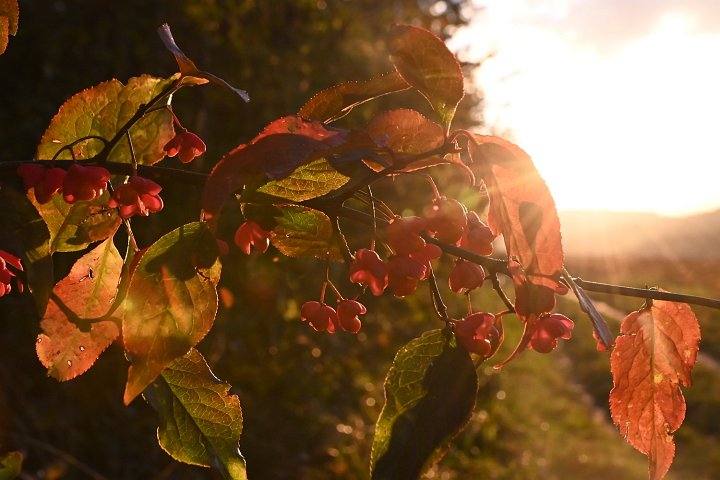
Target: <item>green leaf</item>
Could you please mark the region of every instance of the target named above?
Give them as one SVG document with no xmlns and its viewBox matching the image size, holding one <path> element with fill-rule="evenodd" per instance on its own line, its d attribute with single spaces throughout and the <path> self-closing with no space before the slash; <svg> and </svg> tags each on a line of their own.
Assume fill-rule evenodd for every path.
<svg viewBox="0 0 720 480">
<path fill-rule="evenodd" d="M 23 459 L 23 455 L 17 451 L 13 451 L 5 454 L 0 457 L 0 480 L 11 480 L 16 478 L 21 474 Z"/>
<path fill-rule="evenodd" d="M 111 238 L 109 238 L 76 261 L 69 274 L 56 285 L 41 324 L 43 333 L 38 336 L 36 350 L 39 359 L 48 370 L 49 375 L 61 381 L 69 380 L 83 374 L 92 366 L 99 356 L 114 340 L 120 334 L 116 320 L 108 319 L 83 325 L 82 320 L 102 317 L 108 313 L 116 294 L 123 262 Z"/>
<path fill-rule="evenodd" d="M 87 136 L 99 136 L 109 140 L 113 138 L 131 118 L 143 104 L 150 102 L 153 98 L 176 81 L 176 76 L 164 80 L 147 75 L 129 79 L 127 86 L 116 80 L 107 81 L 76 94 L 63 104 L 45 132 L 36 153 L 37 159 L 50 159 L 64 146 Z M 134 150 L 138 163 L 151 165 L 165 158 L 164 146 L 174 135 L 171 114 L 165 109 L 160 109 L 145 116 L 130 129 Z M 92 158 L 101 152 L 104 146 L 103 142 L 96 139 L 89 139 L 78 143 L 72 148 L 77 160 Z M 122 140 L 112 151 L 108 159 L 115 162 L 130 163 L 131 159 L 128 141 Z M 72 159 L 70 152 L 64 151 L 56 158 L 63 159 Z"/>
<path fill-rule="evenodd" d="M 350 179 L 332 167 L 326 159 L 321 158 L 298 168 L 286 178 L 279 180 L 271 181 L 257 189 L 257 191 L 292 201 L 299 202 L 318 197 L 342 187 Z"/>
<path fill-rule="evenodd" d="M 226 479 L 246 479 L 245 462 L 237 446 L 243 425 L 242 413 L 238 396 L 227 394 L 230 386 L 216 378 L 203 357 L 197 350 L 191 349 L 185 356 L 175 359 L 143 393 L 144 397 L 159 414 L 158 440 L 162 448 L 176 460 L 190 464 L 217 468 Z"/>
<path fill-rule="evenodd" d="M 320 120 L 327 123 L 340 119 L 349 113 L 354 107 L 384 95 L 408 89 L 408 84 L 396 71 L 382 76 L 361 82 L 355 81 L 346 82 L 326 89 L 313 96 L 297 113 L 304 118 Z"/>
<path fill-rule="evenodd" d="M 284 205 L 279 207 L 281 212 L 280 216 L 276 217 L 277 224 L 274 230 L 275 235 L 271 239 L 272 244 L 283 254 L 292 257 L 312 256 L 323 259 L 339 260 L 343 258 L 333 240 L 333 229 L 329 217 L 322 212 L 307 207 L 291 205 Z"/>
<path fill-rule="evenodd" d="M 178 228 L 162 237 L 145 251 L 133 273 L 125 302 L 122 329 L 124 346 L 131 359 L 124 400 L 127 405 L 158 376 L 162 370 L 176 358 L 185 354 L 203 338 L 211 328 L 215 318 L 218 302 L 216 288 L 220 276 L 221 266 L 218 257 L 216 241 L 206 225 L 201 223 L 191 223 Z"/>
<path fill-rule="evenodd" d="M 27 283 L 35 302 L 37 311 L 40 316 L 44 313 L 54 282 L 53 266 L 49 244 L 50 236 L 47 226 L 35 208 L 25 195 L 5 185 L 0 184 L 0 203 L 8 208 L 0 208 L 0 223 L 3 227 L 0 237 L 0 242 L 5 249 L 22 256 L 22 263 L 27 275 Z"/>
<path fill-rule="evenodd" d="M 459 63 L 440 38 L 423 28 L 406 25 L 397 25 L 392 29 L 389 39 L 390 60 L 404 80 L 419 91 L 429 102 L 440 117 L 442 125 L 447 132 L 458 104 L 464 95 L 463 76 Z"/>
<path fill-rule="evenodd" d="M 83 250 L 91 243 L 103 240 L 114 234 L 121 222 L 116 210 L 106 206 L 111 195 L 107 191 L 92 201 L 69 204 L 63 200 L 62 195 L 55 194 L 50 201 L 44 204 L 39 204 L 34 197 L 34 189 L 30 189 L 27 195 L 45 222 L 50 233 L 49 253 L 60 252 L 69 252 Z"/>
<path fill-rule="evenodd" d="M 371 458 L 372 479 L 415 480 L 444 455 L 452 438 L 462 430 L 472 414 L 478 389 L 478 380 L 474 365 L 468 353 L 456 344 L 453 335 L 448 336 L 442 330 L 433 330 L 410 342 L 398 352 L 385 381 L 385 404 L 376 425 Z"/>
</svg>

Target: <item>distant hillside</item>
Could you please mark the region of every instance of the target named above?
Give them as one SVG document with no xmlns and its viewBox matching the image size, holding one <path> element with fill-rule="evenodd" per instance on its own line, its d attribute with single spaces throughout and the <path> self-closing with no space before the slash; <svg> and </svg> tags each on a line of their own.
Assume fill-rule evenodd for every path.
<svg viewBox="0 0 720 480">
<path fill-rule="evenodd" d="M 649 213 L 614 212 L 600 211 L 574 211 L 560 212 L 560 216 L 564 247 L 567 256 L 598 257 L 619 257 L 683 259 L 702 259 L 715 260 L 720 259 L 720 210 L 684 217 L 665 217 Z"/>
</svg>

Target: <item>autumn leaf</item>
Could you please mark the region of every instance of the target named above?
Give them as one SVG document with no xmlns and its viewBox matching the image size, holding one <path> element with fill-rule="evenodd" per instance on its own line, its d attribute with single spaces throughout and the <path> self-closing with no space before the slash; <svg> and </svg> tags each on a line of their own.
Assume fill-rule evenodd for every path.
<svg viewBox="0 0 720 480">
<path fill-rule="evenodd" d="M 442 126 L 428 119 L 418 112 L 410 109 L 396 109 L 382 112 L 374 117 L 369 123 L 365 130 L 375 141 L 379 145 L 393 151 L 397 156 L 398 160 L 402 160 L 403 155 L 424 153 L 440 147 L 444 144 L 445 140 Z M 450 161 L 439 155 L 435 155 L 411 163 L 400 170 L 405 172 L 425 168 Z M 383 170 L 386 166 L 368 160 L 367 165 L 377 171 Z"/>
<path fill-rule="evenodd" d="M 322 212 L 304 206 L 284 205 L 279 207 L 279 213 L 275 218 L 276 224 L 274 228 L 274 234 L 271 238 L 272 244 L 283 254 L 292 257 L 312 256 L 323 259 L 340 260 L 342 257 L 336 244 L 333 240 L 333 231 L 329 217 Z"/>
<path fill-rule="evenodd" d="M 454 436 L 462 430 L 472 414 L 478 389 L 478 380 L 474 365 L 468 353 L 456 344 L 454 338 L 439 330 L 433 330 L 410 342 L 398 352 L 385 381 L 385 404 L 376 425 L 371 458 L 372 479 L 415 480 L 443 456 Z"/>
<path fill-rule="evenodd" d="M 404 80 L 419 91 L 429 102 L 440 117 L 445 133 L 450 126 L 458 104 L 464 95 L 463 75 L 458 61 L 448 49 L 442 40 L 432 33 L 422 28 L 408 25 L 396 25 L 391 31 L 389 39 L 390 59 L 400 75 Z"/>
<path fill-rule="evenodd" d="M 0 54 L 4 53 L 7 47 L 9 39 L 9 35 L 16 35 L 18 27 L 19 13 L 18 0 L 0 0 Z"/>
<path fill-rule="evenodd" d="M 319 120 L 328 123 L 335 121 L 345 116 L 355 107 L 378 97 L 410 88 L 407 82 L 396 71 L 379 77 L 364 81 L 350 81 L 331 87 L 316 94 L 297 113 L 304 118 Z"/>
<path fill-rule="evenodd" d="M 119 226 L 121 221 L 116 209 L 110 209 L 107 204 L 111 195 L 106 191 L 100 196 L 88 202 L 77 202 L 70 204 L 64 201 L 62 195 L 54 195 L 50 201 L 44 204 L 39 204 L 34 197 L 34 190 L 30 189 L 27 195 L 39 213 L 46 224 L 50 234 L 49 245 L 50 253 L 59 252 L 69 252 L 82 250 L 92 243 L 103 240 L 113 235 Z"/>
<path fill-rule="evenodd" d="M 673 460 L 675 449 L 672 435 L 681 425 L 684 419 L 686 406 L 680 385 L 688 387 L 692 384 L 691 371 L 696 361 L 700 337 L 698 320 L 688 305 L 656 300 L 652 306 L 629 314 L 621 323 L 621 334 L 617 339 L 611 357 L 611 368 L 614 384 L 610 397 L 611 416 L 621 435 L 636 449 L 648 456 L 650 480 L 659 480 L 666 475 Z"/>
<path fill-rule="evenodd" d="M 282 179 L 271 181 L 259 187 L 256 191 L 295 202 L 299 202 L 315 198 L 324 195 L 341 187 L 348 182 L 349 178 L 339 172 L 323 157 L 296 169 L 288 176 Z"/>
<path fill-rule="evenodd" d="M 92 366 L 99 356 L 115 339 L 119 333 L 119 328 L 113 319 L 96 321 L 82 329 L 77 326 L 85 319 L 94 319 L 106 315 L 115 298 L 123 262 L 111 238 L 109 238 L 76 261 L 67 277 L 58 282 L 53 291 L 46 311 L 40 325 L 44 332 L 37 337 L 36 352 L 41 362 L 48 370 L 49 375 L 61 381 L 69 380 L 82 374 Z"/>
<path fill-rule="evenodd" d="M 231 194 L 250 184 L 255 184 L 259 187 L 267 180 L 282 180 L 292 175 L 297 169 L 322 157 L 324 151 L 342 145 L 347 135 L 347 131 L 327 127 L 316 121 L 309 121 L 297 116 L 287 116 L 276 120 L 270 124 L 248 144 L 241 145 L 230 152 L 217 163 L 207 180 L 203 193 L 203 208 L 206 220 L 214 220 Z M 293 180 L 280 184 L 279 189 L 292 188 Z M 333 174 L 329 182 L 335 184 L 341 182 L 341 177 Z M 272 190 L 277 183 L 267 188 Z M 296 179 L 304 175 L 298 174 Z"/>
<path fill-rule="evenodd" d="M 526 301 L 515 307 L 519 314 L 524 316 L 546 312 L 554 306 L 554 294 L 562 272 L 564 258 L 561 240 L 560 224 L 553 198 L 547 186 L 527 153 L 515 145 L 498 137 L 474 135 L 468 145 L 473 162 L 472 168 L 483 181 L 490 200 L 488 223 L 495 235 L 503 234 L 508 258 L 515 258 L 521 267 L 522 276 L 514 274 L 517 294 L 519 286 L 525 290 L 521 293 Z"/>
<path fill-rule="evenodd" d="M 216 241 L 206 225 L 201 223 L 192 223 L 178 228 L 163 236 L 143 253 L 133 273 L 123 307 L 124 313 L 122 328 L 124 346 L 131 359 L 124 399 L 127 405 L 152 382 L 162 370 L 176 358 L 185 354 L 203 338 L 211 328 L 215 318 L 218 303 L 216 290 L 221 268 L 218 258 Z"/>
<path fill-rule="evenodd" d="M 87 136 L 98 136 L 110 140 L 116 135 L 137 111 L 141 105 L 146 104 L 176 81 L 176 77 L 164 79 L 144 75 L 130 79 L 126 86 L 117 80 L 110 80 L 76 94 L 64 103 L 47 128 L 37 149 L 36 159 L 49 159 L 54 157 L 62 147 Z M 166 109 L 160 109 L 146 115 L 130 129 L 135 157 L 140 164 L 152 165 L 166 157 L 163 147 L 174 135 L 171 115 Z M 88 139 L 76 144 L 73 148 L 75 159 L 80 160 L 92 158 L 101 152 L 105 146 L 103 142 L 96 139 Z M 108 159 L 115 162 L 131 163 L 131 156 L 128 143 L 124 141 L 117 144 Z M 63 159 L 72 159 L 70 151 L 64 151 L 56 158 Z"/>
<path fill-rule="evenodd" d="M 187 354 L 174 360 L 144 392 L 143 396 L 159 415 L 158 439 L 162 448 L 176 460 L 195 465 L 217 468 L 226 479 L 246 480 L 245 462 L 238 448 L 238 442 L 243 426 L 242 410 L 237 396 L 228 394 L 229 385 L 218 380 L 210 369 L 202 355 L 192 348 Z"/>
</svg>

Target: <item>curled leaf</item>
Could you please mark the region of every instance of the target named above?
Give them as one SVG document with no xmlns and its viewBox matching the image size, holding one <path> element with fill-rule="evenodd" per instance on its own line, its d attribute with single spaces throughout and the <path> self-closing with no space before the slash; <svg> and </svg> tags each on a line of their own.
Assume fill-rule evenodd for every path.
<svg viewBox="0 0 720 480">
<path fill-rule="evenodd" d="M 174 56 L 178 64 L 182 77 L 181 81 L 187 84 L 202 84 L 210 82 L 226 88 L 230 90 L 242 98 L 245 102 L 249 102 L 249 96 L 246 91 L 233 87 L 224 80 L 208 72 L 202 71 L 198 69 L 193 61 L 187 57 L 183 51 L 178 47 L 172 35 L 170 28 L 168 24 L 164 24 L 158 28 L 158 33 L 165 46 Z"/>
<path fill-rule="evenodd" d="M 633 312 L 622 321 L 621 334 L 617 339 L 611 357 L 611 368 L 614 386 L 610 394 L 610 408 L 613 421 L 624 438 L 636 449 L 648 456 L 650 480 L 661 480 L 668 471 L 673 460 L 675 447 L 672 435 L 681 425 L 685 416 L 686 404 L 679 385 L 687 387 L 692 384 L 691 371 L 696 361 L 700 336 L 698 320 L 688 305 L 663 301 L 653 301 L 652 307 Z"/>
<path fill-rule="evenodd" d="M 18 0 L 0 0 L 0 54 L 4 53 L 8 45 L 9 35 L 16 35 L 18 27 L 19 13 Z"/>
</svg>

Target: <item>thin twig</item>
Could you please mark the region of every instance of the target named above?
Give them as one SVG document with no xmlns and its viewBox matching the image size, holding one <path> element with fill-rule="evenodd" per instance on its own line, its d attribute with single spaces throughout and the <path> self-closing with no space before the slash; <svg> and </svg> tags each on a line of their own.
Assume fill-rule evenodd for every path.
<svg viewBox="0 0 720 480">
<path fill-rule="evenodd" d="M 711 308 L 720 309 L 720 300 L 686 294 L 673 293 L 650 288 L 639 288 L 616 285 L 582 280 L 581 278 L 573 278 L 574 282 L 587 291 L 623 296 L 667 301 L 692 304 Z"/>
</svg>

